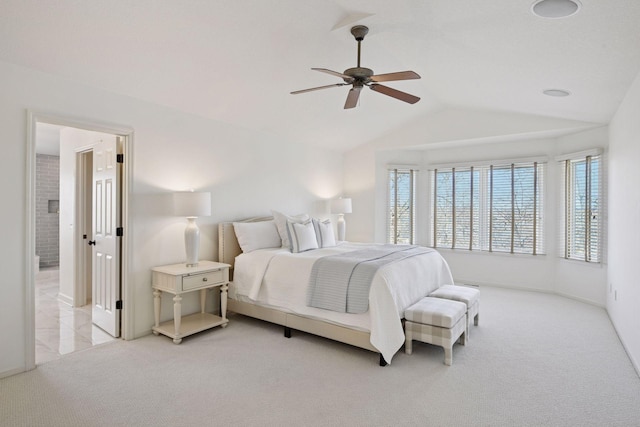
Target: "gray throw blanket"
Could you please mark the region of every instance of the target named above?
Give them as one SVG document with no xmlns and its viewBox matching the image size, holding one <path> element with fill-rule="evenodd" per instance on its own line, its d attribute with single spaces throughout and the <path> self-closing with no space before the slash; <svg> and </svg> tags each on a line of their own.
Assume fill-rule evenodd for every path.
<svg viewBox="0 0 640 427">
<path fill-rule="evenodd" d="M 307 300 L 309 306 L 340 312 L 353 313 L 365 313 L 368 309 L 369 290 L 374 276 L 379 268 L 391 263 L 404 259 L 433 251 L 433 249 L 410 245 L 393 245 L 390 244 L 341 254 L 322 257 L 315 261 L 311 271 Z"/>
</svg>

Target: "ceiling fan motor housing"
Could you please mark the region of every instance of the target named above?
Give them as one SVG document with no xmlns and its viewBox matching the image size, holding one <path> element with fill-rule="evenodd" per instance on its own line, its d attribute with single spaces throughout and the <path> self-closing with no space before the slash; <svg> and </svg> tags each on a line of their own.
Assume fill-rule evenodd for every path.
<svg viewBox="0 0 640 427">
<path fill-rule="evenodd" d="M 361 82 L 364 84 L 368 83 L 371 81 L 370 77 L 374 75 L 373 70 L 363 67 L 353 67 L 355 68 L 350 68 L 344 71 L 343 75 L 344 74 L 351 77 L 356 81 Z M 344 78 L 345 82 L 351 83 L 351 80 Z"/>
</svg>

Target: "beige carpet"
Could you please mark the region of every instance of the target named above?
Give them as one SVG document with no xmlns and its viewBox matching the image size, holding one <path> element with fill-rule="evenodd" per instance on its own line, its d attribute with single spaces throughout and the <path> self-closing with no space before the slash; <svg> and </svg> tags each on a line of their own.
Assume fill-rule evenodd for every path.
<svg viewBox="0 0 640 427">
<path fill-rule="evenodd" d="M 292 339 L 284 339 L 281 327 L 234 315 L 228 327 L 189 337 L 176 347 L 167 337 L 148 336 L 134 341 L 106 344 L 41 365 L 36 370 L 0 380 L 0 426 L 228 426 L 342 425 L 361 426 L 640 426 L 640 381 L 603 309 L 553 295 L 485 287 L 481 289 L 480 327 L 473 327 L 469 346 L 454 346 L 452 367 L 443 364 L 443 349 L 415 342 L 413 355 L 406 356 L 401 349 L 388 367 L 379 367 L 377 354 L 294 331 Z"/>
</svg>

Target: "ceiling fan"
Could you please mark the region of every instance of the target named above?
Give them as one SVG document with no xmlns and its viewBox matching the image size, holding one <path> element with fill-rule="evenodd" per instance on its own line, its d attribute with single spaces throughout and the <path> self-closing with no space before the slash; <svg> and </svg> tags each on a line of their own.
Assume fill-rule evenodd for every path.
<svg viewBox="0 0 640 427">
<path fill-rule="evenodd" d="M 418 74 L 412 71 L 406 71 L 375 75 L 372 69 L 360 67 L 361 42 L 369 31 L 368 27 L 362 25 L 358 25 L 351 28 L 351 32 L 358 44 L 357 57 L 357 67 L 347 69 L 342 73 L 323 68 L 311 68 L 314 70 L 333 75 L 343 79 L 345 83 L 339 83 L 295 91 L 290 94 L 299 94 L 339 86 L 352 85 L 345 102 L 344 109 L 354 108 L 357 104 L 362 87 L 366 86 L 375 91 L 408 103 L 414 104 L 420 100 L 420 98 L 410 94 L 379 84 L 379 82 L 419 79 L 421 78 Z"/>
</svg>

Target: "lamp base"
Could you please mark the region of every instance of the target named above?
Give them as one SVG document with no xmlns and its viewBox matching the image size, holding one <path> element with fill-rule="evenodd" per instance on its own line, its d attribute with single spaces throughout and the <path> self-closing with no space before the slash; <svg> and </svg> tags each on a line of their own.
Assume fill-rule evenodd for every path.
<svg viewBox="0 0 640 427">
<path fill-rule="evenodd" d="M 346 227 L 346 223 L 344 219 L 344 214 L 339 214 L 338 217 L 337 224 L 338 240 L 341 241 L 345 241 Z"/>
<path fill-rule="evenodd" d="M 185 232 L 186 265 L 188 267 L 194 267 L 198 265 L 198 261 L 199 243 L 200 232 L 198 227 L 196 223 L 196 217 L 188 217 L 188 223 Z"/>
</svg>

